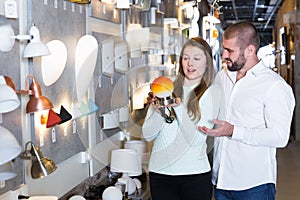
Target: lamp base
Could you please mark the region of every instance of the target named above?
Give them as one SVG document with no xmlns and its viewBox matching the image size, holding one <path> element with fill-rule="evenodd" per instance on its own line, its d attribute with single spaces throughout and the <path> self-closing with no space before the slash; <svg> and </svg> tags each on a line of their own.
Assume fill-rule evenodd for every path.
<svg viewBox="0 0 300 200">
<path fill-rule="evenodd" d="M 171 98 L 171 96 L 169 96 L 167 97 L 158 98 L 157 96 L 158 100 L 156 101 L 156 105 L 164 106 L 172 104 L 176 102 L 176 99 L 175 98 Z"/>
<path fill-rule="evenodd" d="M 128 177 L 122 177 L 118 179 L 118 182 L 126 185 L 126 189 L 125 190 L 128 194 L 129 195 L 133 194 L 136 190 L 137 186 L 136 188 L 136 184 L 135 182 L 132 178 Z"/>
</svg>

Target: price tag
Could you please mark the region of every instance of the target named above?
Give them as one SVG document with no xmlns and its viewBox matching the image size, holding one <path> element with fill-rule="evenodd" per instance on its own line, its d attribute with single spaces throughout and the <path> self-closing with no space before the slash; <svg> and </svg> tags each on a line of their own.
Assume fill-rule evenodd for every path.
<svg viewBox="0 0 300 200">
<path fill-rule="evenodd" d="M 8 18 L 18 18 L 17 9 L 17 4 L 15 0 L 6 0 L 5 3 L 5 17 Z"/>
</svg>

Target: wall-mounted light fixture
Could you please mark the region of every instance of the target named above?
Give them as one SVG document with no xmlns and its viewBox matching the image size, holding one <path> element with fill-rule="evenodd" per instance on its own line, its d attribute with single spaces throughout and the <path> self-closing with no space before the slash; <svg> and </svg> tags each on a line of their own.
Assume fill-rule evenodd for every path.
<svg viewBox="0 0 300 200">
<path fill-rule="evenodd" d="M 41 89 L 39 83 L 35 81 L 33 75 L 28 75 L 26 79 L 26 90 L 17 90 L 16 92 L 19 94 L 26 94 L 31 96 L 31 97 L 26 107 L 26 113 L 30 113 L 48 109 L 53 108 L 52 102 L 46 97 L 42 95 Z M 28 87 L 29 83 L 29 78 L 33 79 L 32 80 L 30 87 Z"/>
<path fill-rule="evenodd" d="M 32 57 L 41 56 L 50 54 L 50 52 L 47 46 L 40 41 L 40 34 L 38 28 L 34 25 L 31 26 L 29 33 L 29 35 L 19 35 L 15 36 L 14 32 L 10 24 L 4 24 L 0 25 L 0 51 L 5 52 L 9 52 L 12 48 L 15 42 L 15 39 L 22 40 L 29 40 L 30 42 L 26 46 L 23 53 L 23 57 L 27 57 L 25 58 Z"/>
<path fill-rule="evenodd" d="M 13 81 L 10 77 L 6 76 L 0 76 L 0 113 L 5 113 L 14 110 L 19 107 L 20 103 L 15 91 L 15 86 Z"/>
<path fill-rule="evenodd" d="M 57 168 L 54 162 L 50 159 L 46 157 L 44 157 L 42 153 L 37 146 L 36 146 L 30 141 L 26 143 L 24 152 L 21 153 L 21 159 L 31 160 L 32 162 L 31 171 L 31 175 L 33 179 L 41 178 L 46 176 L 54 172 Z M 30 149 L 28 149 L 29 147 L 30 145 Z"/>
<path fill-rule="evenodd" d="M 45 44 L 41 42 L 40 37 L 40 33 L 38 29 L 35 25 L 32 25 L 29 32 L 30 37 L 30 41 L 26 46 L 23 53 L 23 57 L 27 58 L 32 57 L 34 57 L 48 55 L 50 54 L 50 52 L 48 48 Z"/>
</svg>

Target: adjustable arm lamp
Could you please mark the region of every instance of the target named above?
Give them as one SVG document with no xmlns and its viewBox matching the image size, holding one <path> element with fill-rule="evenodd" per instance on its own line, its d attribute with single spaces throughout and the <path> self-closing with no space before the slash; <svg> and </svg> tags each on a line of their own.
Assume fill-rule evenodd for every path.
<svg viewBox="0 0 300 200">
<path fill-rule="evenodd" d="M 32 162 L 31 171 L 31 175 L 33 179 L 41 178 L 46 176 L 50 174 L 56 170 L 58 168 L 57 167 L 54 162 L 50 159 L 46 157 L 44 157 L 42 153 L 38 147 L 36 146 L 35 146 L 31 141 L 26 143 L 24 152 L 21 153 L 21 159 L 31 160 Z M 29 150 L 28 148 L 29 144 L 31 148 Z"/>
<path fill-rule="evenodd" d="M 10 24 L 0 24 L 0 51 L 5 52 L 9 52 L 12 48 L 15 42 L 15 39 L 22 40 L 29 40 L 30 42 L 26 46 L 23 53 L 23 56 L 27 58 L 32 57 L 48 55 L 50 54 L 50 52 L 47 46 L 40 41 L 40 34 L 38 28 L 34 25 L 31 26 L 29 33 L 29 35 L 19 35 L 15 36 L 14 32 Z"/>
</svg>

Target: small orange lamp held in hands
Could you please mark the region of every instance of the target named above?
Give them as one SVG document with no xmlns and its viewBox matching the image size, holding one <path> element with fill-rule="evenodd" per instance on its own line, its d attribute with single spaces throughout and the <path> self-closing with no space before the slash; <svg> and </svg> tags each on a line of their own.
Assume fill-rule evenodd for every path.
<svg viewBox="0 0 300 200">
<path fill-rule="evenodd" d="M 162 117 L 164 118 L 167 123 L 172 123 L 175 118 L 176 117 L 172 116 L 172 113 L 169 107 L 166 106 L 175 103 L 175 98 L 172 98 L 172 94 L 174 89 L 174 85 L 171 79 L 165 76 L 161 76 L 157 78 L 152 82 L 151 89 L 153 93 L 157 98 L 156 105 L 160 105 L 159 106 L 158 108 L 160 112 Z M 169 115 L 168 116 L 165 112 L 165 108 L 166 109 L 169 111 Z"/>
</svg>

